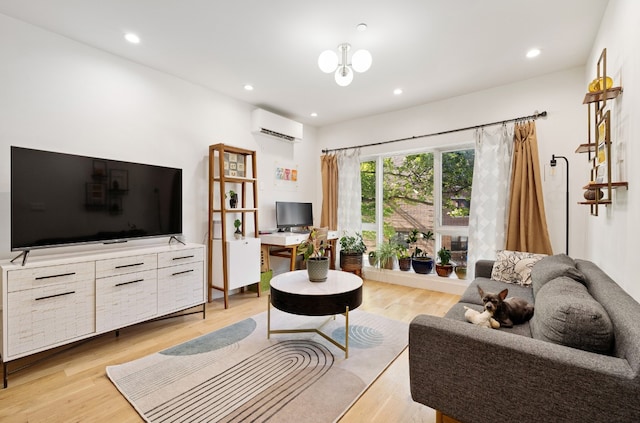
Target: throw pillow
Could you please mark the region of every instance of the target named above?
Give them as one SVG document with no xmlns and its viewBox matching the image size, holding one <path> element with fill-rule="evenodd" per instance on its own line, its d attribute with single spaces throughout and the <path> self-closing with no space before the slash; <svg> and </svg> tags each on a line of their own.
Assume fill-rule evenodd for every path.
<svg viewBox="0 0 640 423">
<path fill-rule="evenodd" d="M 538 262 L 531 270 L 531 278 L 533 291 L 535 296 L 541 287 L 548 282 L 561 276 L 569 277 L 578 282 L 585 284 L 585 277 L 583 273 L 576 268 L 575 260 L 565 254 L 558 254 L 545 257 Z"/>
<path fill-rule="evenodd" d="M 607 354 L 611 352 L 614 338 L 613 324 L 604 307 L 591 296 L 585 286 L 568 277 L 560 277 L 541 287 L 536 297 L 534 315 L 530 322 L 531 332 L 534 338 L 588 351 Z"/>
<path fill-rule="evenodd" d="M 527 286 L 531 284 L 531 270 L 534 264 L 547 255 L 516 251 L 502 250 L 497 253 L 496 260 L 492 270 L 491 279 L 509 283 L 513 283 Z"/>
</svg>

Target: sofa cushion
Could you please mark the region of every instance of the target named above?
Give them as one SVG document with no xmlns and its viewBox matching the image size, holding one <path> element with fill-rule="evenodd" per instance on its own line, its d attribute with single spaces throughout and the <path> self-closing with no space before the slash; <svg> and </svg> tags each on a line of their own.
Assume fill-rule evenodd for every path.
<svg viewBox="0 0 640 423">
<path fill-rule="evenodd" d="M 547 256 L 543 254 L 536 254 L 532 253 L 506 250 L 502 250 L 497 252 L 496 260 L 493 267 L 491 277 L 492 279 L 504 282 L 518 284 L 526 286 L 531 284 L 531 269 L 536 262 Z"/>
<path fill-rule="evenodd" d="M 574 260 L 565 254 L 558 254 L 545 257 L 538 261 L 531 269 L 531 279 L 534 296 L 536 296 L 540 288 L 550 280 L 563 276 L 571 278 L 583 284 L 586 278 L 582 272 L 576 268 L 576 264 Z"/>
<path fill-rule="evenodd" d="M 568 277 L 561 276 L 550 281 L 542 286 L 536 295 L 535 312 L 531 322 L 531 331 L 534 338 L 588 351 L 599 353 L 611 353 L 614 337 L 612 323 L 606 311 L 589 293 L 584 285 Z"/>
<path fill-rule="evenodd" d="M 482 300 L 477 289 L 478 284 L 486 292 L 498 293 L 504 289 L 508 289 L 508 297 L 518 297 L 523 298 L 529 302 L 534 304 L 533 290 L 528 286 L 523 286 L 512 284 L 506 284 L 506 283 L 490 279 L 480 277 L 471 282 L 462 295 L 459 301 L 467 303 L 482 305 Z"/>
</svg>

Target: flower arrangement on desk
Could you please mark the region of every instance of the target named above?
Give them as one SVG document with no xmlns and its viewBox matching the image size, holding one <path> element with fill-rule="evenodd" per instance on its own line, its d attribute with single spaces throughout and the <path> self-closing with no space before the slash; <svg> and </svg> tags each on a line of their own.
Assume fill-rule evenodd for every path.
<svg viewBox="0 0 640 423">
<path fill-rule="evenodd" d="M 319 239 L 318 234 L 318 230 L 314 228 L 311 231 L 307 239 L 297 246 L 297 254 L 302 255 L 307 265 L 308 276 L 311 282 L 324 282 L 327 278 L 329 267 L 329 261 L 328 257 L 324 256 L 325 250 L 324 240 Z"/>
</svg>

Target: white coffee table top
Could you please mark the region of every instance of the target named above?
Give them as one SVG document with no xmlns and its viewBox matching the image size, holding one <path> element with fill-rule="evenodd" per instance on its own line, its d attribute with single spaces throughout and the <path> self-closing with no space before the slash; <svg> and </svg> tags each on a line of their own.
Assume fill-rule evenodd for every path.
<svg viewBox="0 0 640 423">
<path fill-rule="evenodd" d="M 342 293 L 352 291 L 361 287 L 363 282 L 361 278 L 354 274 L 346 272 L 334 270 L 329 270 L 326 282 L 309 282 L 307 270 L 299 270 L 297 271 L 287 272 L 276 276 L 270 280 L 270 286 L 282 292 L 301 295 L 315 295 L 322 296 Z"/>
</svg>

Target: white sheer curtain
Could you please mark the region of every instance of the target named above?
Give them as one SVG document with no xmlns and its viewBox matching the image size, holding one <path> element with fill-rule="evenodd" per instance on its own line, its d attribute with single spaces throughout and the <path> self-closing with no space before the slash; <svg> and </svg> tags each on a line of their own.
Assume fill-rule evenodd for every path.
<svg viewBox="0 0 640 423">
<path fill-rule="evenodd" d="M 341 151 L 337 153 L 338 169 L 338 225 L 339 237 L 346 233 L 352 235 L 362 230 L 361 201 L 360 157 L 360 153 L 359 149 L 348 151 Z"/>
<path fill-rule="evenodd" d="M 476 260 L 495 258 L 496 250 L 505 248 L 511 163 L 513 152 L 513 127 L 502 126 L 493 130 L 488 130 L 484 128 L 477 129 L 475 133 L 475 154 L 469 225 L 468 268 L 469 280 L 473 280 Z"/>
</svg>

